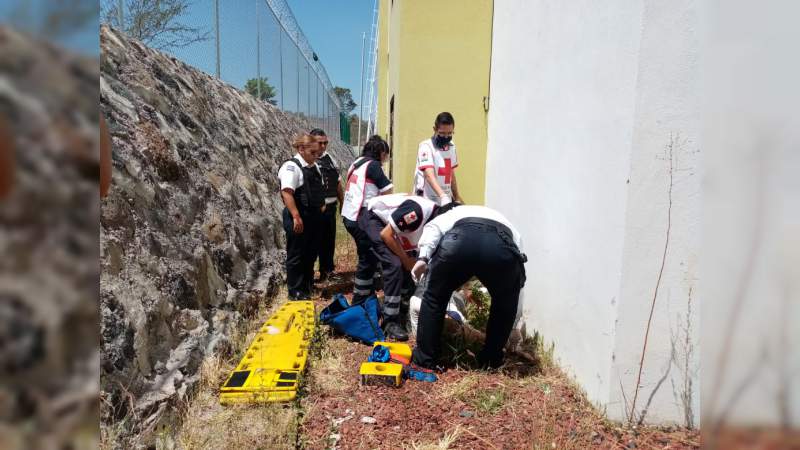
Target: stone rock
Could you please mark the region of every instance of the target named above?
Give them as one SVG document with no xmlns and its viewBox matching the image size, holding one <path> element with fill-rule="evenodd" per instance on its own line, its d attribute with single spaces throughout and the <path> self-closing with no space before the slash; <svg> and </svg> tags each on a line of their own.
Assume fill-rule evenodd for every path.
<svg viewBox="0 0 800 450">
<path fill-rule="evenodd" d="M 102 363 L 101 388 L 108 404 L 102 415 L 104 422 L 118 421 L 127 414 L 139 418 L 128 431 L 133 435 L 169 421 L 174 404 L 194 389 L 202 359 L 213 352 L 230 356 L 232 350 L 231 334 L 284 280 L 283 261 L 285 250 L 277 174 L 279 166 L 293 155 L 290 143 L 294 135 L 312 128 L 305 119 L 282 111 L 105 26 L 100 29 L 100 106 L 112 136 L 112 185 L 101 205 L 101 265 Z M 332 138 L 329 150 L 345 171 L 353 158 L 349 146 Z M 141 435 L 138 440 L 145 445 L 152 443 L 153 436 Z M 136 411 L 126 411 L 128 399 L 132 399 Z M 117 386 L 125 386 L 128 392 L 121 392 Z"/>
</svg>

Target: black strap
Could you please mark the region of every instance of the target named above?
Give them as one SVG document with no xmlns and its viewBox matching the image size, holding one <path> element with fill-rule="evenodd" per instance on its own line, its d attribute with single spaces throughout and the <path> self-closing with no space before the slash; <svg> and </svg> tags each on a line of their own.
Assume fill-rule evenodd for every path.
<svg viewBox="0 0 800 450">
<path fill-rule="evenodd" d="M 358 305 L 362 310 L 373 331 L 376 341 L 383 338 L 378 328 L 371 319 L 370 315 L 366 309 L 365 305 L 365 301 L 358 304 Z"/>
<path fill-rule="evenodd" d="M 476 224 L 492 228 L 496 231 L 498 235 L 503 241 L 520 259 L 523 264 L 527 261 L 527 256 L 520 251 L 513 238 L 513 234 L 509 227 L 502 223 L 491 219 L 476 217 L 469 217 L 458 220 L 454 225 L 454 227 L 465 224 Z"/>
</svg>

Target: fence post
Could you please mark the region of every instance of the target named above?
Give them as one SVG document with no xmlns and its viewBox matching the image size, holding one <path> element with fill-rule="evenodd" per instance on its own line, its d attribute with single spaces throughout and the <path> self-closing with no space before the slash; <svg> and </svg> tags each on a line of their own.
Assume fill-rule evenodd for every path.
<svg viewBox="0 0 800 450">
<path fill-rule="evenodd" d="M 257 96 L 258 100 L 261 100 L 261 76 L 260 67 L 261 63 L 260 58 L 260 44 L 261 40 L 260 35 L 260 25 L 259 2 L 261 0 L 256 0 L 256 33 L 257 43 L 256 47 L 257 55 L 257 79 L 256 83 L 257 89 Z"/>
<path fill-rule="evenodd" d="M 216 48 L 216 77 L 219 79 L 221 75 L 220 70 L 220 41 L 219 18 L 219 0 L 214 0 L 215 12 L 215 26 Z"/>
<path fill-rule="evenodd" d="M 124 32 L 125 31 L 124 20 L 124 0 L 118 0 L 118 5 L 117 9 L 119 24 L 119 30 Z"/>
<path fill-rule="evenodd" d="M 365 43 L 366 41 L 365 32 L 362 32 L 362 39 L 361 60 L 360 83 L 360 113 L 358 123 L 358 135 L 356 141 L 356 146 L 360 145 L 361 141 L 361 124 L 363 116 L 364 108 L 364 71 L 365 49 Z"/>
<path fill-rule="evenodd" d="M 300 62 L 299 58 L 300 56 L 300 52 L 299 48 L 296 48 L 296 81 L 297 89 L 296 108 L 296 112 L 300 113 L 300 68 L 299 66 Z"/>
<path fill-rule="evenodd" d="M 280 89 L 281 109 L 285 110 L 284 92 L 283 73 L 283 61 L 282 40 L 282 36 L 283 32 L 281 30 L 279 25 L 278 33 L 279 35 L 279 50 L 280 82 Z"/>
</svg>

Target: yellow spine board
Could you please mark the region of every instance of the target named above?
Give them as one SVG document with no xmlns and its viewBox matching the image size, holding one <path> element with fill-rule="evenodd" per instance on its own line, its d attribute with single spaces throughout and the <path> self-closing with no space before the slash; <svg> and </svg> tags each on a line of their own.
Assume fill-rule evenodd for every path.
<svg viewBox="0 0 800 450">
<path fill-rule="evenodd" d="M 360 372 L 362 385 L 384 385 L 398 387 L 402 385 L 402 375 L 403 365 L 394 363 L 375 363 L 367 362 L 361 364 Z"/>
<path fill-rule="evenodd" d="M 290 401 L 296 397 L 299 378 L 306 365 L 310 345 L 316 323 L 316 316 L 313 301 L 290 301 L 283 305 L 259 330 L 242 359 L 220 389 L 220 403 L 224 405 L 248 403 L 260 403 Z"/>
</svg>

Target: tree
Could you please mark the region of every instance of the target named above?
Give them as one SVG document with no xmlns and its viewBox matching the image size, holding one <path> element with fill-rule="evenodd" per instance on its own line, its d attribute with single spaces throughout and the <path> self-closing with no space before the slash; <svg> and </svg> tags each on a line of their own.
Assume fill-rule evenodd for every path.
<svg viewBox="0 0 800 450">
<path fill-rule="evenodd" d="M 342 113 L 349 114 L 357 105 L 354 101 L 350 89 L 336 86 L 334 90 L 335 95 L 337 96 L 342 107 Z"/>
<path fill-rule="evenodd" d="M 141 41 L 150 47 L 162 50 L 173 48 L 180 48 L 210 39 L 211 33 L 203 28 L 191 26 L 181 22 L 180 18 L 186 14 L 191 6 L 189 0 L 125 0 L 123 8 L 124 24 L 119 24 L 119 0 L 102 0 L 102 16 L 105 22 L 121 30 L 131 37 Z"/>
<path fill-rule="evenodd" d="M 259 78 L 253 78 L 248 80 L 243 89 L 248 93 L 261 100 L 274 105 L 278 104 L 275 98 L 277 93 L 276 88 L 268 83 L 267 77 L 263 77 Z"/>
</svg>

